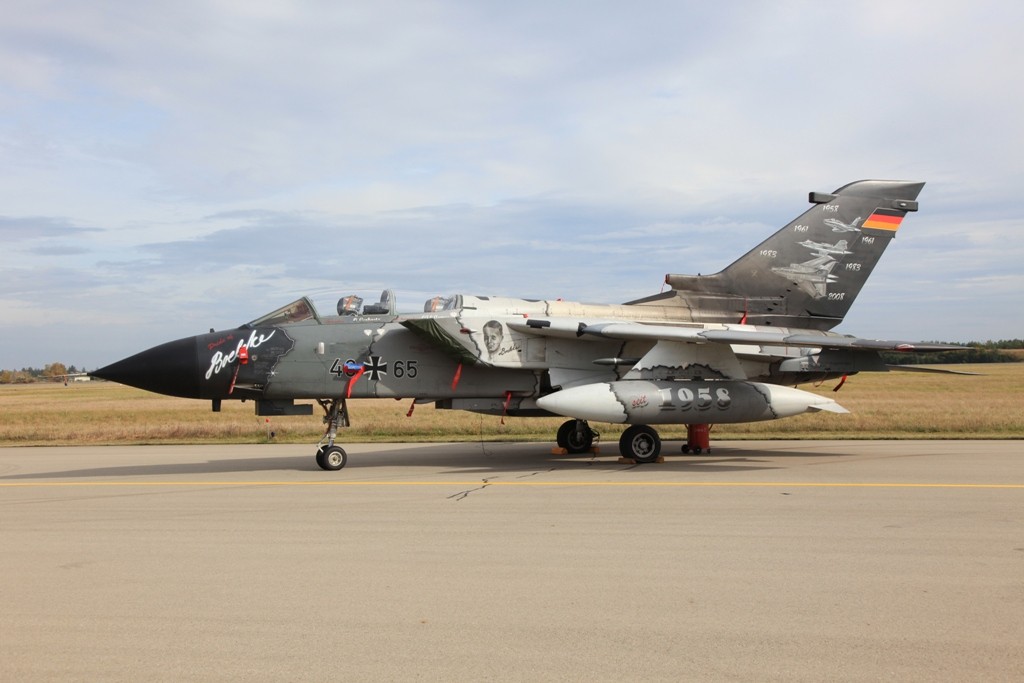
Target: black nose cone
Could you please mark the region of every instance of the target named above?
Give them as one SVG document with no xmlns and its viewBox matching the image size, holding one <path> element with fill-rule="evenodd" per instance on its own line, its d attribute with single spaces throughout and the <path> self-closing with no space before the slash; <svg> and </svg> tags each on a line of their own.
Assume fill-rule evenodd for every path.
<svg viewBox="0 0 1024 683">
<path fill-rule="evenodd" d="M 200 372 L 196 337 L 189 337 L 157 346 L 92 372 L 93 376 L 158 393 L 187 398 L 200 398 Z"/>
</svg>

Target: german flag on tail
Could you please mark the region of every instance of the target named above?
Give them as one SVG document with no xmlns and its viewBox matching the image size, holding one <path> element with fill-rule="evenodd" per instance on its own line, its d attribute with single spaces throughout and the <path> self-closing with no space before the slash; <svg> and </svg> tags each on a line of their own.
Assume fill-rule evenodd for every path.
<svg viewBox="0 0 1024 683">
<path fill-rule="evenodd" d="M 881 208 L 876 208 L 863 224 L 862 228 L 871 228 L 895 232 L 899 227 L 906 212 L 898 210 Z"/>
</svg>

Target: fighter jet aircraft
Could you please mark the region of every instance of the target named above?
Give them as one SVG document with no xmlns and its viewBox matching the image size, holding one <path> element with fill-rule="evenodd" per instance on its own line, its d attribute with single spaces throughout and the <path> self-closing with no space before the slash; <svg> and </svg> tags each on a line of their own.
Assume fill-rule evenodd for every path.
<svg viewBox="0 0 1024 683">
<path fill-rule="evenodd" d="M 861 371 L 886 371 L 879 351 L 944 351 L 954 346 L 865 339 L 829 332 L 842 320 L 907 213 L 917 211 L 922 182 L 867 180 L 848 184 L 831 193 L 810 193 L 811 208 L 720 272 L 709 275 L 666 275 L 669 291 L 621 304 L 604 305 L 462 294 L 428 300 L 420 313 L 398 315 L 390 290 L 377 303 L 364 306 L 357 297 L 342 297 L 337 316 L 321 316 L 306 297 L 235 329 L 213 331 L 160 345 L 95 371 L 95 376 L 170 395 L 209 400 L 217 412 L 223 400 L 253 400 L 257 416 L 312 414 L 313 405 L 294 402 L 313 399 L 324 409 L 325 433 L 316 451 L 316 463 L 325 470 L 339 470 L 348 462 L 346 453 L 336 442 L 338 430 L 349 425 L 348 400 L 373 397 L 405 398 L 443 408 L 499 415 L 570 417 L 557 431 L 556 442 L 569 453 L 589 452 L 596 436 L 589 421 L 630 425 L 618 440 L 622 457 L 644 463 L 658 460 L 662 442 L 653 424 L 687 424 L 687 450 L 707 449 L 706 425 L 778 419 L 813 411 L 846 412 L 835 400 L 795 388 L 798 384 L 844 377 Z M 868 216 L 845 246 L 842 265 L 800 264 L 808 244 L 825 244 L 837 224 L 855 225 Z"/>
</svg>

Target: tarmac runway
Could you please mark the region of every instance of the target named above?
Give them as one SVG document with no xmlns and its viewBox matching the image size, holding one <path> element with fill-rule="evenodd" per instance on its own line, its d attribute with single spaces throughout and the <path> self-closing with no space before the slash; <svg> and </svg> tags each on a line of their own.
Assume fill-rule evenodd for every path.
<svg viewBox="0 0 1024 683">
<path fill-rule="evenodd" d="M 1024 444 L 1018 441 L 717 442 L 711 456 L 672 455 L 664 465 L 619 465 L 616 455 L 551 456 L 549 444 L 364 444 L 348 446 L 349 466 L 337 473 L 317 469 L 309 445 L 0 448 L 0 681 L 359 680 L 1024 680 Z"/>
</svg>

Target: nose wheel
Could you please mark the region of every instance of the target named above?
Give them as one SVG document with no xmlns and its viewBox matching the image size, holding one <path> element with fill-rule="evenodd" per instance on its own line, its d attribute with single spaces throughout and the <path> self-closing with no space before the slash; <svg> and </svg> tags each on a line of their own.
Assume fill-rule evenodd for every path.
<svg viewBox="0 0 1024 683">
<path fill-rule="evenodd" d="M 318 449 L 316 459 L 318 466 L 325 470 L 334 471 L 342 469 L 347 464 L 347 454 L 340 446 L 329 446 Z"/>
<path fill-rule="evenodd" d="M 324 435 L 317 449 L 316 456 L 317 465 L 323 470 L 334 471 L 342 469 L 347 463 L 347 454 L 340 446 L 334 445 L 337 432 L 340 427 L 349 427 L 350 423 L 345 398 L 317 401 L 325 411 L 324 421 L 327 426 Z"/>
</svg>

